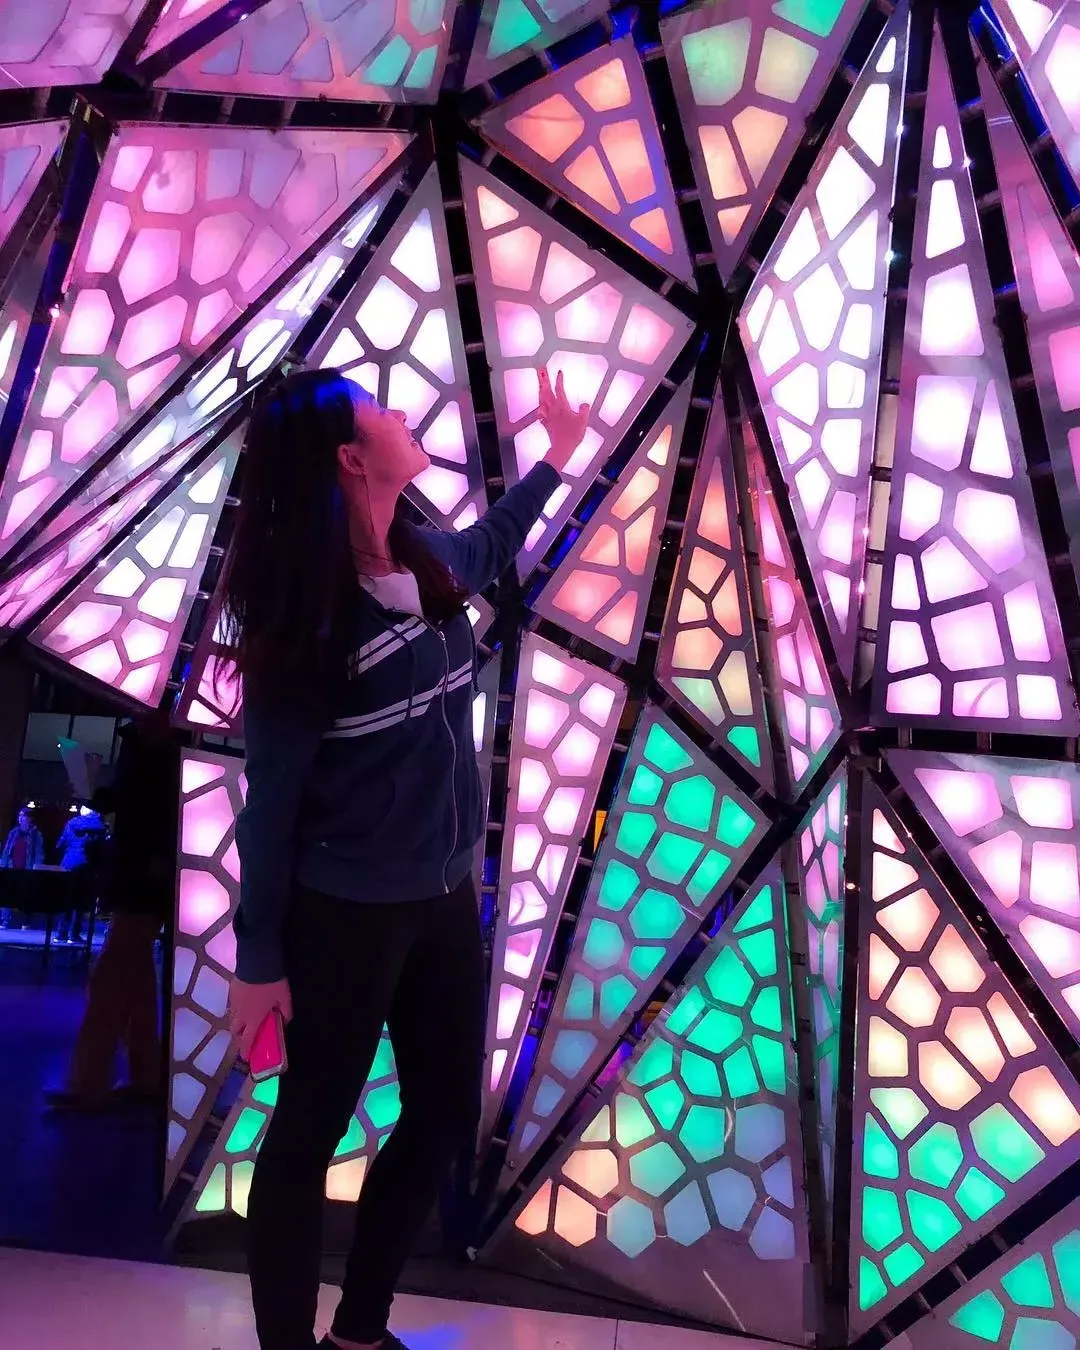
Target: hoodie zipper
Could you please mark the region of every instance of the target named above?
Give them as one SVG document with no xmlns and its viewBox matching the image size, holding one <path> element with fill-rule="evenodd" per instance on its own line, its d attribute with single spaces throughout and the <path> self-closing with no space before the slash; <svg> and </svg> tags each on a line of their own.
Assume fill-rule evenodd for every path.
<svg viewBox="0 0 1080 1350">
<path fill-rule="evenodd" d="M 443 878 L 444 893 L 449 894 L 448 870 L 457 848 L 459 828 L 456 787 L 456 774 L 457 752 L 456 741 L 447 715 L 446 702 L 450 673 L 450 657 L 445 632 L 440 628 L 427 624 L 436 633 L 442 644 L 444 656 L 444 673 L 440 699 L 442 720 L 450 741 L 451 751 L 451 794 L 454 826 L 452 846 L 444 864 Z"/>
</svg>

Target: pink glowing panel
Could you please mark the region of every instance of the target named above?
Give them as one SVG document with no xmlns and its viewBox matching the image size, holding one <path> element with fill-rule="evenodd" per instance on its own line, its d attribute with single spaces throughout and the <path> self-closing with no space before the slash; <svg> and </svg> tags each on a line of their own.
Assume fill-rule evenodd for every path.
<svg viewBox="0 0 1080 1350">
<path fill-rule="evenodd" d="M 919 193 L 910 290 L 908 337 L 901 364 L 899 406 L 874 676 L 875 714 L 886 722 L 1072 735 L 1080 728 L 1059 621 L 1037 521 L 1005 359 L 994 321 L 993 299 L 951 83 L 941 42 L 934 42 L 923 150 L 926 190 Z M 909 639 L 914 626 L 922 642 Z"/>
<path fill-rule="evenodd" d="M 872 956 L 860 971 L 856 1023 L 850 1326 L 858 1336 L 1080 1156 L 1080 1090 L 1011 986 L 992 962 L 978 936 L 907 835 L 878 788 L 864 784 L 861 948 Z M 906 753 L 890 758 L 913 786 L 925 768 L 974 772 L 1007 762 Z M 931 799 L 917 791 L 918 804 Z"/>
<path fill-rule="evenodd" d="M 233 1063 L 234 1053 L 227 1021 L 228 982 L 235 966 L 235 944 L 230 923 L 238 897 L 239 868 L 234 837 L 235 818 L 244 801 L 243 759 L 189 749 L 183 754 L 181 784 L 181 834 L 176 938 L 171 1003 L 171 1053 L 166 1156 L 165 1192 L 171 1189 Z"/>
<path fill-rule="evenodd" d="M 235 433 L 186 478 L 118 545 L 28 634 L 31 643 L 63 657 L 72 667 L 94 676 L 139 703 L 157 707 L 164 691 L 205 565 L 240 451 L 240 434 Z"/>
<path fill-rule="evenodd" d="M 888 250 L 907 53 L 908 14 L 902 9 L 882 34 L 816 164 L 749 291 L 739 319 L 753 375 L 840 664 L 849 677 L 853 674 L 865 560 L 871 467 L 877 425 Z M 849 384 L 838 385 L 834 372 L 836 362 L 851 372 Z"/>
<path fill-rule="evenodd" d="M 783 735 L 792 789 L 797 794 L 822 763 L 841 735 L 840 713 L 796 573 L 786 537 L 783 532 L 761 458 L 748 422 L 744 423 L 751 463 L 754 513 L 758 539 L 758 559 L 770 622 L 767 640 L 772 654 Z"/>
<path fill-rule="evenodd" d="M 63 0 L 41 5 L 27 5 L 24 0 L 0 0 L 0 88 L 50 87 L 97 83 L 111 66 L 145 5 L 145 0 Z"/>
<path fill-rule="evenodd" d="M 152 30 L 141 55 L 144 59 L 154 54 L 185 34 L 195 25 L 217 13 L 227 4 L 230 0 L 166 0 L 163 10 Z"/>
<path fill-rule="evenodd" d="M 420 473 L 409 490 L 416 504 L 442 528 L 468 525 L 486 506 L 484 475 L 478 452 L 475 422 L 437 170 L 433 166 L 412 195 L 407 206 L 312 351 L 310 364 L 339 368 L 388 407 L 406 413 L 409 427 L 431 457 L 431 465 Z"/>
<path fill-rule="evenodd" d="M 534 606 L 537 612 L 616 656 L 636 661 L 652 587 L 692 389 L 689 380 L 677 393 L 622 472 L 618 482 L 602 500 Z"/>
<path fill-rule="evenodd" d="M 763 5 L 756 0 L 728 0 L 722 5 L 705 5 L 677 13 L 661 23 L 661 32 L 720 274 L 726 282 L 737 265 L 804 132 L 806 118 L 819 101 L 864 7 L 864 0 L 837 0 L 826 6 L 785 4 Z M 856 200 L 846 195 L 854 175 L 846 175 L 839 210 L 848 212 Z"/>
<path fill-rule="evenodd" d="M 666 301 L 597 253 L 587 250 L 573 234 L 464 158 L 461 162 L 464 195 L 506 480 L 515 483 L 548 450 L 548 439 L 538 421 L 538 366 L 544 365 L 554 380 L 562 372 L 572 404 L 589 403 L 592 409 L 583 443 L 566 467 L 565 480 L 546 505 L 518 561 L 523 578 L 534 568 L 576 507 L 598 469 L 636 418 L 692 332 L 693 324 Z"/>
<path fill-rule="evenodd" d="M 888 760 L 899 779 L 990 912 L 1075 1035 L 1080 1029 L 1080 865 L 1077 858 L 1076 823 L 1080 818 L 1080 770 L 1073 764 L 910 751 L 889 751 Z"/>
<path fill-rule="evenodd" d="M 526 634 L 521 648 L 508 778 L 510 787 L 504 820 L 499 913 L 495 936 L 487 1044 L 488 1077 L 485 1087 L 483 1126 L 487 1136 L 495 1127 L 566 897 L 626 699 L 625 685 L 532 633 Z M 534 956 L 526 971 L 521 963 L 521 943 L 528 939 Z M 533 948 L 532 933 L 539 935 Z"/>
<path fill-rule="evenodd" d="M 1075 0 L 1000 0 L 993 8 L 1019 58 L 1023 72 L 1062 154 L 1076 178 L 1080 178 L 1080 99 L 1075 74 L 1080 67 L 1080 13 Z"/>
<path fill-rule="evenodd" d="M 156 81 L 167 88 L 298 99 L 322 98 L 367 101 L 387 100 L 435 103 L 441 86 L 458 0 L 359 0 L 328 6 L 317 0 L 271 0 L 246 18 L 243 27 L 230 27 Z"/>
<path fill-rule="evenodd" d="M 189 371 L 194 357 L 252 307 L 394 162 L 407 140 L 397 133 L 249 130 L 128 125 L 115 137 L 106 156 L 72 266 L 68 300 L 53 329 L 19 442 L 35 446 L 35 474 L 23 476 L 26 455 L 16 457 L 0 494 L 0 536 L 8 550 L 79 472 L 88 472 L 132 414 Z M 54 377 L 59 369 L 84 373 L 87 382 L 61 415 L 54 414 Z M 49 482 L 32 517 L 12 528 L 13 500 L 19 478 L 22 491 Z M 129 306 L 120 279 L 131 256 L 138 258 L 139 287 L 146 298 Z M 156 244 L 181 236 L 183 266 L 171 246 L 146 250 L 141 242 L 148 231 Z"/>
<path fill-rule="evenodd" d="M 50 163 L 58 154 L 68 127 L 64 120 L 0 126 L 0 244 L 5 242 L 29 201 Z"/>
<path fill-rule="evenodd" d="M 693 270 L 641 61 L 629 35 L 565 66 L 491 109 L 478 123 L 489 140 L 646 257 L 687 283 L 693 285 Z"/>
<path fill-rule="evenodd" d="M 479 18 L 479 27 L 466 74 L 465 87 L 470 88 L 553 44 L 608 12 L 611 0 L 482 0 Z"/>
</svg>

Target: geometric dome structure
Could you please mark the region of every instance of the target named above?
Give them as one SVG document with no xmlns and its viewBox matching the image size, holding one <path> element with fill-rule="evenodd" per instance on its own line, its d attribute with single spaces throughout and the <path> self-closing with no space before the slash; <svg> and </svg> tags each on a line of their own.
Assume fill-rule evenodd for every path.
<svg viewBox="0 0 1080 1350">
<path fill-rule="evenodd" d="M 73 2 L 35 12 L 30 36 L 0 24 L 0 635 L 38 661 L 130 708 L 165 705 L 189 735 L 182 781 L 166 1183 L 191 1231 L 241 1215 L 277 1087 L 235 1075 L 225 1013 L 239 875 L 233 823 L 244 798 L 241 691 L 215 675 L 220 563 L 232 529 L 251 400 L 285 368 L 336 365 L 406 417 L 432 462 L 409 491 L 412 509 L 443 529 L 464 529 L 544 454 L 535 369 L 542 364 L 591 410 L 584 438 L 516 566 L 471 607 L 482 663 L 473 719 L 491 825 L 477 860 L 490 979 L 484 1114 L 457 1208 L 476 1259 L 713 1326 L 795 1344 L 1056 1347 L 1079 1334 L 1080 1190 L 1080 707 L 1080 4 L 1075 0 L 988 0 L 979 7 L 918 0 L 709 0 L 641 6 L 597 0 L 231 0 L 155 0 L 102 7 Z M 388 1035 L 326 1179 L 330 1200 L 354 1199 L 399 1110 Z"/>
</svg>

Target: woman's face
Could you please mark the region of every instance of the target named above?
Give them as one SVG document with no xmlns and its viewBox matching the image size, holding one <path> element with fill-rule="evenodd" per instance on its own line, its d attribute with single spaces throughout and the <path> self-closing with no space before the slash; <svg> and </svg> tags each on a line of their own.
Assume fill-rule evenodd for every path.
<svg viewBox="0 0 1080 1350">
<path fill-rule="evenodd" d="M 343 448 L 341 462 L 343 486 L 347 493 L 375 490 L 382 497 L 396 495 L 424 469 L 431 463 L 429 457 L 406 426 L 406 413 L 385 409 L 358 388 L 355 403 L 356 440 L 353 446 Z"/>
</svg>

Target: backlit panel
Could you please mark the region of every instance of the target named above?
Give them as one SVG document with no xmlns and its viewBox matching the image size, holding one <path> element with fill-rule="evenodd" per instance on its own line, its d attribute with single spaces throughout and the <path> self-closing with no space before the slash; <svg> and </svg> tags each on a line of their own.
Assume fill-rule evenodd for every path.
<svg viewBox="0 0 1080 1350">
<path fill-rule="evenodd" d="M 1080 769 L 1074 764 L 1033 760 L 908 751 L 889 751 L 886 758 L 908 793 L 1039 984 L 1074 1033 L 1080 1036 L 1080 863 L 1077 846 L 1077 821 L 1080 817 Z"/>
<path fill-rule="evenodd" d="M 64 86 L 98 82 L 110 67 L 144 7 L 147 0 L 52 0 L 48 3 L 29 3 L 25 0 L 0 0 L 0 89 Z"/>
<path fill-rule="evenodd" d="M 571 63 L 494 107 L 480 119 L 480 129 L 492 142 L 644 256 L 687 283 L 693 283 L 693 265 L 688 252 L 660 134 L 641 63 L 632 37 L 628 36 Z"/>
<path fill-rule="evenodd" d="M 722 897 L 767 829 L 766 817 L 656 708 L 646 707 L 637 727 L 577 921 L 574 944 L 563 970 L 506 1160 L 520 1168 L 547 1137 L 561 1115 L 602 1066 L 636 1014 Z"/>
<path fill-rule="evenodd" d="M 687 1316 L 802 1343 L 807 1342 L 807 1246 L 797 1082 L 792 1051 L 793 1032 L 782 879 L 775 866 L 753 887 L 647 1033 L 612 1094 L 583 1131 L 558 1155 L 551 1172 L 513 1219 L 519 1241 L 528 1237 L 560 1265 L 601 1275 L 638 1297 Z"/>
<path fill-rule="evenodd" d="M 165 1192 L 170 1191 L 235 1059 L 227 1018 L 228 985 L 235 967 L 235 943 L 231 921 L 238 894 L 239 862 L 235 842 L 235 818 L 242 808 L 246 790 L 243 759 L 212 754 L 202 750 L 184 750 L 182 757 L 180 816 L 181 823 L 171 1008 L 170 1069 L 166 1155 Z"/>
<path fill-rule="evenodd" d="M 840 664 L 850 678 L 854 667 L 866 545 L 870 484 L 878 411 L 889 245 L 907 51 L 908 14 L 905 6 L 887 26 L 782 229 L 751 286 L 739 320 L 759 396 Z"/>
<path fill-rule="evenodd" d="M 782 712 L 781 726 L 793 789 L 797 794 L 806 784 L 841 737 L 841 718 L 810 616 L 759 453 L 756 449 L 751 458 L 754 510 L 758 540 L 758 557 L 769 621 L 766 639 L 772 650 L 773 666 L 779 685 L 777 700 Z"/>
<path fill-rule="evenodd" d="M 212 40 L 157 81 L 166 88 L 198 90 L 289 99 L 391 100 L 435 103 L 441 86 L 457 0 L 341 0 L 329 5 L 320 0 L 272 0 Z"/>
<path fill-rule="evenodd" d="M 478 30 L 469 63 L 465 82 L 467 89 L 487 80 L 499 72 L 546 48 L 608 12 L 611 0 L 482 0 Z"/>
<path fill-rule="evenodd" d="M 485 1134 L 493 1130 L 516 1061 L 550 947 L 559 920 L 626 699 L 624 683 L 529 632 L 522 639 L 511 740 L 500 881 L 500 910 L 495 933 L 487 1037 L 487 1077 L 483 1121 Z"/>
<path fill-rule="evenodd" d="M 845 900 L 844 870 L 847 829 L 847 767 L 843 765 L 819 797 L 804 822 L 797 840 L 798 866 L 807 937 L 807 981 L 810 995 L 814 1054 L 814 1068 L 821 1165 L 827 1204 L 832 1205 L 835 1173 L 837 1088 L 840 1063 L 839 1042 L 842 1005 L 843 935 Z"/>
<path fill-rule="evenodd" d="M 999 92 L 984 65 L 979 63 L 980 81 L 1019 294 L 1023 307 L 1034 376 L 1075 569 L 1080 578 L 1080 380 L 1077 375 L 1080 358 L 1080 259 L 1054 208 Z"/>
<path fill-rule="evenodd" d="M 805 131 L 806 119 L 819 102 L 867 0 L 782 0 L 767 6 L 756 0 L 714 0 L 673 15 L 661 23 L 661 33 L 719 270 L 725 282 L 730 278 Z"/>
<path fill-rule="evenodd" d="M 994 318 L 993 301 L 945 52 L 937 35 L 932 56 L 906 328 L 874 675 L 874 711 L 883 722 L 1070 735 L 1080 729 L 1059 621 L 1037 521 L 1005 359 Z"/>
<path fill-rule="evenodd" d="M 522 577 L 532 570 L 573 512 L 596 473 L 646 403 L 693 330 L 691 322 L 665 300 L 594 251 L 587 249 L 576 236 L 464 158 L 461 162 L 464 195 L 505 475 L 508 483 L 515 482 L 548 452 L 549 440 L 538 420 L 539 390 L 537 367 L 545 366 L 553 382 L 564 372 L 567 397 L 573 405 L 589 404 L 592 409 L 584 439 L 564 470 L 564 481 L 548 501 L 518 560 Z"/>
<path fill-rule="evenodd" d="M 84 580 L 29 633 L 29 640 L 77 669 L 145 705 L 157 706 L 167 683 L 205 565 L 240 451 L 240 434 L 234 434 L 217 449 L 97 565 Z"/>
<path fill-rule="evenodd" d="M 865 1329 L 1080 1156 L 1080 1090 L 1002 974 L 993 965 L 978 937 L 915 848 L 877 789 L 867 784 L 864 800 L 863 960 L 859 974 L 854 1120 L 851 1273 L 851 1332 Z"/>
<path fill-rule="evenodd" d="M 147 58 L 182 36 L 198 23 L 217 13 L 228 4 L 231 0 L 165 0 L 164 7 L 150 34 L 141 56 Z"/>
<path fill-rule="evenodd" d="M 994 0 L 993 9 L 1004 28 L 1020 60 L 1020 64 L 1061 153 L 1080 183 L 1080 90 L 1076 74 L 1080 67 L 1080 4 L 1075 0 Z"/>
<path fill-rule="evenodd" d="M 657 681 L 701 727 L 717 738 L 767 789 L 773 789 L 773 771 L 744 558 L 742 550 L 727 424 L 722 403 L 717 399 L 710 414 L 706 438 L 697 467 L 678 560 L 660 640 L 656 670 Z"/>
<path fill-rule="evenodd" d="M 50 163 L 58 154 L 69 126 L 66 120 L 18 124 L 0 127 L 0 246 L 6 241 L 41 180 Z"/>
<path fill-rule="evenodd" d="M 484 476 L 478 453 L 475 423 L 437 168 L 433 166 L 313 350 L 308 364 L 339 368 L 390 408 L 407 413 L 408 424 L 433 461 L 415 480 L 408 493 L 440 526 L 462 528 L 474 522 L 487 505 Z"/>
<path fill-rule="evenodd" d="M 113 442 L 131 417 L 184 372 L 194 358 L 261 297 L 403 150 L 406 137 L 392 132 L 282 131 L 128 124 L 112 139 L 75 254 L 65 306 L 55 323 L 16 450 L 0 493 L 0 549 L 9 551 L 46 507 Z"/>
<path fill-rule="evenodd" d="M 651 595 L 692 389 L 689 380 L 676 394 L 586 524 L 534 605 L 536 612 L 607 651 L 633 662 L 637 658 Z"/>
</svg>

